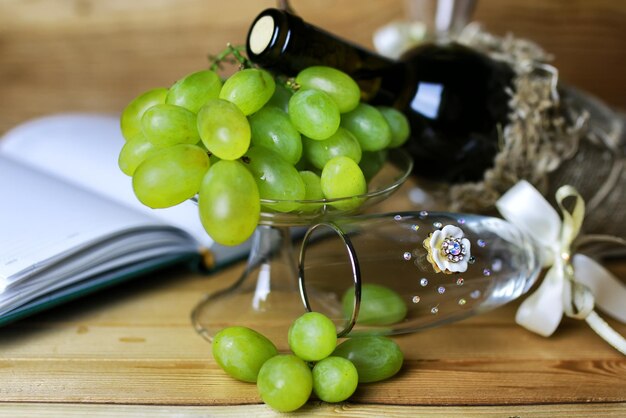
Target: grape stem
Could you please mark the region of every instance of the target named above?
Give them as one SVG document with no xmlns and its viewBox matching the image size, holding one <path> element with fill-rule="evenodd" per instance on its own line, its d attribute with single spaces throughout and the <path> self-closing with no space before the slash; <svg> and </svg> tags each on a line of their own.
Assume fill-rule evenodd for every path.
<svg viewBox="0 0 626 418">
<path fill-rule="evenodd" d="M 221 69 L 221 63 L 239 64 L 240 69 L 249 68 L 253 68 L 253 63 L 241 53 L 245 50 L 245 45 L 240 45 L 234 46 L 230 43 L 227 43 L 227 47 L 217 55 L 208 55 L 211 63 L 210 70 L 215 71 Z"/>
</svg>

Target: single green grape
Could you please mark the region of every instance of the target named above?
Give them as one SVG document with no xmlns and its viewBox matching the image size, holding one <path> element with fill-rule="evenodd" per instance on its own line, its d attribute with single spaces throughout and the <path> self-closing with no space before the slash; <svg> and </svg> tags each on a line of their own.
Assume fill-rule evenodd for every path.
<svg viewBox="0 0 626 418">
<path fill-rule="evenodd" d="M 321 187 L 321 181 L 320 176 L 313 172 L 306 170 L 298 171 L 303 180 L 305 185 L 305 196 L 304 200 L 320 200 L 324 198 L 324 196 Z"/>
<path fill-rule="evenodd" d="M 252 134 L 251 141 L 251 145 L 262 146 L 275 152 L 292 165 L 297 163 L 300 159 L 302 155 L 302 142 L 301 135 L 292 124 L 287 114 L 278 108 L 271 106 L 266 106 L 248 118 L 249 120 Z"/>
<path fill-rule="evenodd" d="M 175 82 L 170 88 L 166 98 L 165 103 L 183 107 L 196 114 L 202 106 L 210 99 L 218 98 L 222 86 L 222 82 L 219 76 L 215 72 L 208 70 L 195 72 L 184 77 Z"/>
<path fill-rule="evenodd" d="M 384 149 L 390 144 L 392 137 L 391 129 L 382 113 L 377 108 L 361 102 L 355 109 L 348 113 L 342 115 L 341 126 L 349 130 L 356 137 L 360 144 L 363 151 L 376 151 Z"/>
<path fill-rule="evenodd" d="M 210 99 L 199 111 L 197 117 L 197 127 L 203 143 L 210 152 L 223 160 L 235 160 L 243 156 L 250 146 L 251 134 L 250 126 L 247 119 L 237 106 L 230 102 L 220 99 Z"/>
<path fill-rule="evenodd" d="M 200 140 L 197 128 L 196 115 L 192 112 L 182 107 L 170 104 L 158 104 L 148 109 L 144 114 L 142 118 L 142 122 L 143 132 L 146 138 L 155 145 L 161 147 L 166 147 L 178 144 L 197 144 Z"/>
<path fill-rule="evenodd" d="M 155 105 L 164 103 L 168 92 L 168 90 L 164 88 L 155 88 L 140 95 L 130 102 L 123 111 L 120 120 L 121 130 L 123 135 L 126 140 L 130 140 L 142 134 L 142 128 L 141 119 L 146 110 Z"/>
<path fill-rule="evenodd" d="M 328 138 L 322 141 L 314 140 L 304 137 L 302 141 L 305 156 L 310 163 L 315 167 L 321 170 L 326 164 L 330 160 L 335 157 L 341 156 L 345 156 L 350 158 L 357 163 L 360 161 L 362 152 L 358 140 L 348 131 L 340 126 L 335 133 Z"/>
<path fill-rule="evenodd" d="M 362 156 L 359 165 L 364 175 L 365 179 L 369 182 L 382 168 L 387 158 L 387 149 L 377 151 L 366 151 L 362 152 Z"/>
<path fill-rule="evenodd" d="M 332 353 L 336 345 L 337 340 L 335 324 L 329 318 L 322 314 L 317 312 L 307 312 L 295 320 L 290 327 L 288 333 L 288 342 L 291 349 L 299 358 L 308 361 L 317 361 L 325 358 Z"/>
<path fill-rule="evenodd" d="M 256 382 L 259 371 L 265 362 L 278 354 L 276 347 L 270 340 L 261 334 L 249 328 L 240 326 L 235 326 L 222 329 L 213 337 L 212 346 L 212 350 L 213 356 L 218 364 L 227 374 L 236 379 L 248 382 Z"/>
<path fill-rule="evenodd" d="M 367 190 L 367 185 L 363 173 L 357 164 L 350 158 L 341 156 L 332 159 L 323 167 L 321 178 L 321 186 L 325 197 L 329 199 L 344 198 L 352 197 L 354 198 L 328 203 L 342 210 L 349 210 L 357 208 L 362 202 L 361 198 L 355 197 L 364 194 Z"/>
<path fill-rule="evenodd" d="M 312 89 L 323 91 L 331 97 L 337 105 L 341 114 L 352 110 L 359 104 L 361 92 L 357 83 L 349 76 L 345 73 L 337 69 L 325 66 L 311 66 L 299 72 L 295 80 L 301 89 L 307 90 Z"/>
<path fill-rule="evenodd" d="M 396 109 L 389 107 L 380 106 L 378 109 L 387 121 L 391 130 L 391 140 L 387 148 L 397 148 L 403 145 L 408 139 L 410 135 L 410 126 L 408 120 L 404 114 Z"/>
<path fill-rule="evenodd" d="M 306 192 L 304 182 L 295 167 L 284 160 L 277 154 L 263 147 L 252 146 L 245 155 L 247 163 L 246 166 L 253 176 L 258 186 L 259 194 L 262 199 L 277 200 L 282 202 L 267 204 L 268 208 L 280 212 L 288 212 L 294 210 L 300 205 L 293 200 L 304 200 Z"/>
<path fill-rule="evenodd" d="M 335 356 L 330 356 L 316 363 L 312 371 L 313 383 L 313 391 L 320 400 L 333 403 L 337 402 L 341 402 L 349 398 L 355 391 L 357 387 L 359 378 L 356 367 L 348 360 L 344 358 Z"/>
<path fill-rule="evenodd" d="M 271 358 L 264 363 L 259 372 L 257 380 L 257 386 L 260 397 L 267 404 L 274 409 L 280 412 L 288 412 L 296 410 L 305 404 L 311 395 L 313 383 L 311 370 L 303 360 L 294 355 L 278 355 Z"/>
<path fill-rule="evenodd" d="M 219 94 L 219 98 L 234 103 L 246 116 L 254 113 L 260 109 L 267 103 L 274 93 L 275 89 L 275 81 L 270 73 L 261 69 L 252 68 L 239 71 L 232 75 L 224 84 Z"/>
<path fill-rule="evenodd" d="M 338 106 L 326 93 L 316 90 L 300 90 L 293 95 L 289 102 L 289 109 L 288 113 L 293 124 L 300 133 L 312 139 L 321 140 L 328 138 L 336 132 L 339 126 L 341 118 Z"/>
<path fill-rule="evenodd" d="M 240 244 L 250 237 L 257 226 L 260 216 L 260 209 L 259 192 L 255 180 L 247 169 L 238 161 L 221 160 L 211 166 L 204 178 L 199 193 L 199 213 L 202 224 L 209 235 L 219 244 L 231 246 Z"/>
<path fill-rule="evenodd" d="M 118 165 L 122 172 L 129 176 L 133 175 L 137 167 L 146 159 L 162 148 L 156 146 L 145 138 L 143 135 L 139 135 L 132 139 L 126 142 L 120 151 L 118 159 Z"/>
<path fill-rule="evenodd" d="M 289 100 L 293 94 L 292 90 L 286 87 L 281 83 L 277 83 L 275 89 L 274 93 L 266 105 L 267 106 L 273 106 L 278 108 L 287 113 L 288 109 Z"/>
<path fill-rule="evenodd" d="M 361 287 L 361 303 L 358 315 L 357 324 L 368 325 L 388 325 L 397 323 L 403 320 L 406 316 L 408 308 L 399 294 L 387 287 L 376 284 L 363 284 Z M 342 305 L 344 317 L 350 318 L 352 314 L 354 303 L 354 293 L 353 289 L 349 289 L 344 295 L 342 299 Z"/>
<path fill-rule="evenodd" d="M 403 361 L 403 355 L 398 345 L 392 340 L 386 337 L 378 336 L 366 336 L 348 339 L 337 346 L 332 355 L 342 357 L 352 362 L 357 369 L 359 382 L 364 383 L 380 381 L 392 377 L 401 369 Z"/>
<path fill-rule="evenodd" d="M 141 163 L 134 172 L 132 183 L 134 191 L 137 197 L 143 204 L 152 208 L 163 208 L 176 205 L 194 196 L 198 191 L 204 175 L 209 167 L 209 159 L 206 153 L 198 146 L 187 144 L 181 144 L 159 150 Z"/>
</svg>

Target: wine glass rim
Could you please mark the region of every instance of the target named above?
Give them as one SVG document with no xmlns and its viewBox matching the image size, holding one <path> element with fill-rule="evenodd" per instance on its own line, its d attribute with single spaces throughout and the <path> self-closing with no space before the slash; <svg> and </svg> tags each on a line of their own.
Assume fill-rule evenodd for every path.
<svg viewBox="0 0 626 418">
<path fill-rule="evenodd" d="M 399 156 L 400 156 L 403 167 L 399 167 L 399 170 L 402 170 L 399 176 L 391 183 L 380 188 L 358 195 L 335 198 L 326 198 L 314 200 L 296 200 L 260 199 L 261 205 L 274 205 L 282 203 L 296 203 L 306 205 L 314 205 L 327 204 L 346 201 L 356 199 L 368 199 L 388 193 L 403 184 L 411 173 L 414 165 L 413 161 L 405 150 L 398 148 L 388 150 Z"/>
</svg>

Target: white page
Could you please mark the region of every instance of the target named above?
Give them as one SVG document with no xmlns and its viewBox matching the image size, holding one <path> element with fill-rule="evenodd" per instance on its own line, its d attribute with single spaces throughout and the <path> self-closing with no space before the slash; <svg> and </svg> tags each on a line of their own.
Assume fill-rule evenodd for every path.
<svg viewBox="0 0 626 418">
<path fill-rule="evenodd" d="M 36 119 L 18 126 L 7 133 L 0 141 L 0 153 L 57 176 L 70 183 L 76 184 L 148 215 L 158 217 L 167 223 L 183 229 L 194 237 L 199 243 L 213 251 L 218 262 L 231 261 L 248 252 L 250 244 L 237 247 L 225 247 L 215 244 L 205 231 L 200 222 L 196 204 L 190 201 L 183 202 L 175 207 L 155 210 L 142 205 L 133 194 L 131 179 L 120 171 L 117 165 L 118 154 L 124 143 L 119 126 L 119 117 L 112 115 L 86 114 L 61 114 Z"/>
<path fill-rule="evenodd" d="M 139 213 L 77 187 L 68 185 L 0 155 L 0 188 L 2 201 L 0 203 L 0 290 L 8 285 L 13 278 L 41 269 L 66 255 L 90 244 L 124 231 L 145 227 L 152 227 L 166 224 L 154 218 L 146 217 Z"/>
</svg>

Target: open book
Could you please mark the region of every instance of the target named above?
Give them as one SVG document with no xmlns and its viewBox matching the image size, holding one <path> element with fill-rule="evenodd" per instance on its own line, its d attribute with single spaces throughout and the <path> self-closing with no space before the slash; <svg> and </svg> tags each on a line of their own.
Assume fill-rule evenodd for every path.
<svg viewBox="0 0 626 418">
<path fill-rule="evenodd" d="M 117 168 L 117 156 L 124 142 L 117 117 L 101 115 L 67 114 L 37 119 L 16 127 L 0 139 L 0 325 L 52 306 L 163 266 L 186 261 L 204 261 L 205 267 L 216 268 L 239 259 L 249 252 L 249 244 L 228 248 L 214 243 L 202 228 L 196 204 L 188 201 L 171 208 L 155 210 L 142 205 L 134 196 L 130 179 Z"/>
</svg>

